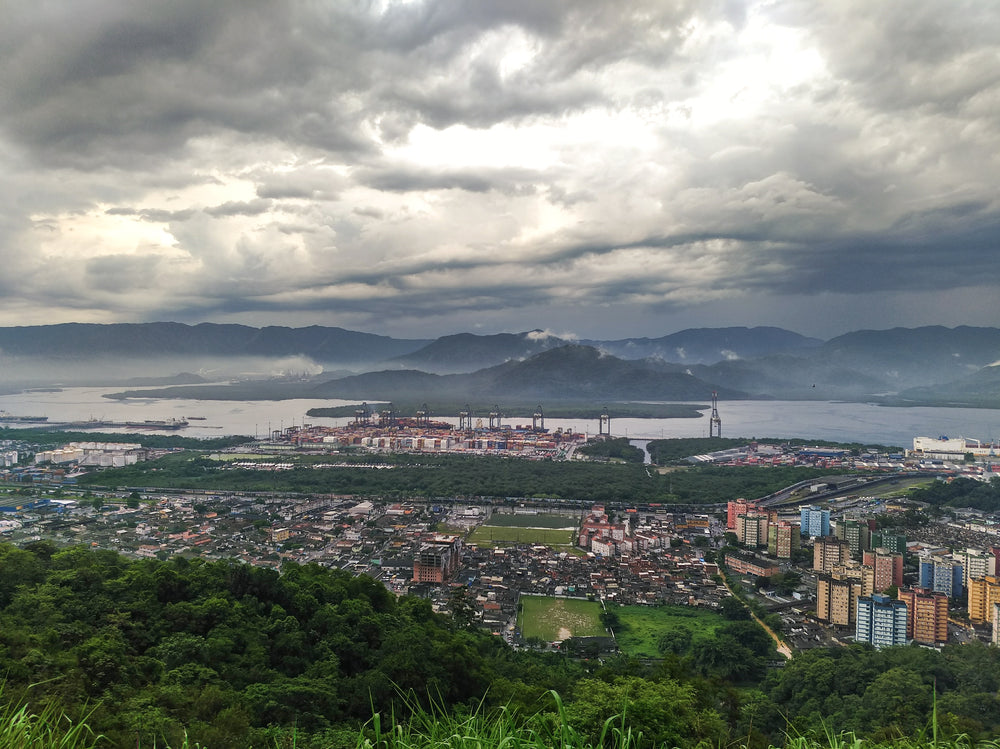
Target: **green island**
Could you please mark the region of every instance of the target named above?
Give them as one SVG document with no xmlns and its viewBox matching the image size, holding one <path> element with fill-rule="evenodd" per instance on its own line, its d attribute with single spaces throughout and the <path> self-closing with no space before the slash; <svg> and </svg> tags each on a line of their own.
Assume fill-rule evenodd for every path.
<svg viewBox="0 0 1000 749">
<path fill-rule="evenodd" d="M 547 401 L 543 405 L 544 416 L 552 418 L 598 420 L 603 413 L 608 413 L 614 418 L 699 418 L 709 406 L 693 404 L 673 403 L 662 403 L 610 402 L 604 405 L 596 405 L 591 402 Z M 451 417 L 456 419 L 461 411 L 469 410 L 475 417 L 485 417 L 499 405 L 499 412 L 504 418 L 529 420 L 538 408 L 539 403 L 524 401 L 498 404 L 494 402 L 476 401 L 451 402 L 431 401 L 424 403 L 399 401 L 392 404 L 396 415 L 411 416 L 426 409 L 431 418 Z M 309 409 L 305 415 L 315 418 L 353 418 L 361 403 L 352 405 Z"/>
</svg>

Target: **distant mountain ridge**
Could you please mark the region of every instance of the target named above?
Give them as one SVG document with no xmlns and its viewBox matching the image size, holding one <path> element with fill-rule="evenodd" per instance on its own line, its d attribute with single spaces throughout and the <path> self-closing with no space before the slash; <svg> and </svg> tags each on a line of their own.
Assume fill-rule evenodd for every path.
<svg viewBox="0 0 1000 749">
<path fill-rule="evenodd" d="M 527 359 L 541 352 L 568 345 L 590 346 L 622 359 L 635 360 L 653 358 L 680 364 L 710 364 L 721 361 L 783 353 L 797 352 L 822 346 L 823 341 L 776 327 L 730 327 L 722 328 L 689 329 L 657 338 L 631 338 L 616 340 L 585 339 L 581 340 L 564 338 L 539 330 L 510 334 L 478 335 L 466 333 L 441 337 L 421 349 L 394 359 L 402 366 L 440 373 L 467 372 L 512 360 Z"/>
<path fill-rule="evenodd" d="M 995 363 L 1000 362 L 1000 328 L 934 326 L 853 331 L 824 342 L 773 326 L 690 329 L 655 338 L 574 341 L 541 330 L 491 335 L 462 333 L 431 340 L 405 340 L 331 327 L 313 326 L 301 328 L 166 323 L 108 325 L 80 324 L 0 328 L 0 374 L 12 383 L 11 364 L 17 364 L 30 373 L 21 379 L 39 385 L 49 373 L 42 357 L 74 366 L 50 369 L 64 381 L 85 362 L 100 372 L 111 372 L 103 360 L 114 357 L 117 379 L 106 373 L 105 382 L 125 383 L 137 377 L 167 378 L 183 371 L 212 374 L 212 367 L 186 368 L 185 358 L 210 357 L 223 362 L 258 356 L 273 362 L 283 357 L 305 357 L 288 365 L 236 368 L 242 379 L 266 379 L 265 373 L 308 374 L 329 397 L 358 388 L 359 397 L 377 397 L 368 388 L 377 384 L 379 393 L 395 389 L 420 397 L 413 388 L 441 389 L 449 395 L 477 391 L 503 397 L 576 397 L 618 399 L 703 399 L 713 389 L 723 397 L 872 401 L 898 404 L 961 405 L 1000 408 L 1000 388 Z M 267 392 L 279 393 L 283 386 L 273 382 Z M 295 393 L 309 389 L 301 377 Z"/>
<path fill-rule="evenodd" d="M 241 325 L 204 323 L 193 325 L 169 322 L 129 324 L 94 324 L 72 323 L 52 325 L 0 328 L 0 351 L 8 355 L 71 358 L 86 358 L 105 355 L 144 356 L 308 356 L 319 362 L 364 361 L 380 361 L 412 351 L 428 344 L 429 340 L 405 340 L 333 327 L 313 326 L 298 328 L 275 326 L 257 328 Z"/>
<path fill-rule="evenodd" d="M 547 350 L 525 360 L 513 361 L 467 374 L 436 375 L 414 370 L 387 370 L 332 380 L 317 386 L 313 391 L 314 396 L 345 399 L 356 398 L 383 400 L 455 398 L 546 399 L 553 400 L 593 399 L 704 400 L 715 390 L 720 390 L 720 397 L 733 399 L 747 397 L 746 393 L 714 385 L 690 374 L 681 367 L 654 360 L 624 360 L 601 352 L 592 347 L 573 344 Z"/>
<path fill-rule="evenodd" d="M 727 327 L 717 328 L 687 329 L 658 338 L 631 338 L 620 340 L 599 342 L 581 341 L 623 358 L 642 358 L 659 357 L 666 361 L 689 364 L 711 364 L 716 362 L 752 358 L 777 354 L 802 352 L 822 346 L 824 341 L 814 338 L 809 338 L 785 329 L 773 327 Z"/>
<path fill-rule="evenodd" d="M 507 333 L 489 335 L 478 335 L 467 333 L 444 336 L 413 352 L 396 357 L 392 362 L 405 366 L 438 373 L 450 373 L 467 372 L 511 360 L 528 358 L 544 351 L 570 344 L 571 341 L 537 330 L 515 334 Z"/>
</svg>

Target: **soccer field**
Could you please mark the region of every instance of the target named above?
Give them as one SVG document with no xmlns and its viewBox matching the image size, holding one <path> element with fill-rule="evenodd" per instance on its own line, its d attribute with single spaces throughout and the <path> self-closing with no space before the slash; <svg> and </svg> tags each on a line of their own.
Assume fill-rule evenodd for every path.
<svg viewBox="0 0 1000 749">
<path fill-rule="evenodd" d="M 475 529 L 468 537 L 467 543 L 482 546 L 498 546 L 516 544 L 536 544 L 549 546 L 572 545 L 576 531 L 539 528 L 504 527 L 488 525 L 483 525 Z"/>
<path fill-rule="evenodd" d="M 581 525 L 579 517 L 543 513 L 533 514 L 511 514 L 495 512 L 488 518 L 488 524 L 493 526 L 531 528 L 576 529 Z"/>
<path fill-rule="evenodd" d="M 537 596 L 524 596 L 520 597 L 521 609 L 517 620 L 523 638 L 538 637 L 546 641 L 566 640 L 570 637 L 603 636 L 608 635 L 600 621 L 601 605 L 595 601 Z"/>
<path fill-rule="evenodd" d="M 686 629 L 694 636 L 710 636 L 713 631 L 725 622 L 718 611 L 695 607 L 671 605 L 655 606 L 635 606 L 614 607 L 622 625 L 616 632 L 617 642 L 622 651 L 628 655 L 640 657 L 658 657 L 662 656 L 658 647 L 659 639 L 668 632 L 679 629 Z"/>
</svg>

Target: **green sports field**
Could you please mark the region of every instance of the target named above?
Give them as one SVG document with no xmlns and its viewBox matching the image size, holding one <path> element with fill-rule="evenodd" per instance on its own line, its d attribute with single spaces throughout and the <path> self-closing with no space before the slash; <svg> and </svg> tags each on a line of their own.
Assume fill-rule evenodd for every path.
<svg viewBox="0 0 1000 749">
<path fill-rule="evenodd" d="M 551 546 L 572 545 L 575 535 L 575 530 L 563 530 L 544 528 L 526 528 L 483 525 L 475 529 L 467 539 L 467 543 L 482 546 L 498 546 L 520 544 L 533 544 Z"/>
<path fill-rule="evenodd" d="M 541 513 L 535 514 L 512 514 L 495 512 L 488 518 L 488 524 L 492 526 L 534 528 L 565 529 L 574 529 L 580 527 L 580 518 L 571 516 Z"/>
<path fill-rule="evenodd" d="M 683 628 L 689 630 L 693 636 L 709 635 L 725 622 L 717 611 L 702 608 L 676 605 L 650 606 L 635 605 L 613 608 L 622 625 L 615 633 L 618 646 L 626 654 L 639 657 L 660 657 L 658 646 L 660 638 L 669 631 Z"/>
<path fill-rule="evenodd" d="M 570 637 L 603 636 L 608 635 L 600 621 L 601 605 L 595 601 L 538 596 L 523 596 L 520 598 L 521 608 L 518 618 L 518 625 L 524 638 L 538 637 L 546 641 L 564 640 Z"/>
</svg>

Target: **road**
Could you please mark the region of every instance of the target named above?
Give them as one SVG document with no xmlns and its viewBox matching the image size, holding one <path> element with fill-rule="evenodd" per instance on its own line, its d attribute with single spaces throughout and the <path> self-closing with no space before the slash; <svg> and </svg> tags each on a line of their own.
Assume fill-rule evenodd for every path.
<svg viewBox="0 0 1000 749">
<path fill-rule="evenodd" d="M 778 652 L 790 660 L 793 656 L 793 652 L 784 640 L 766 624 L 748 607 L 752 617 L 774 641 Z M 731 595 L 735 595 L 723 572 L 721 576 L 725 586 Z"/>
</svg>

